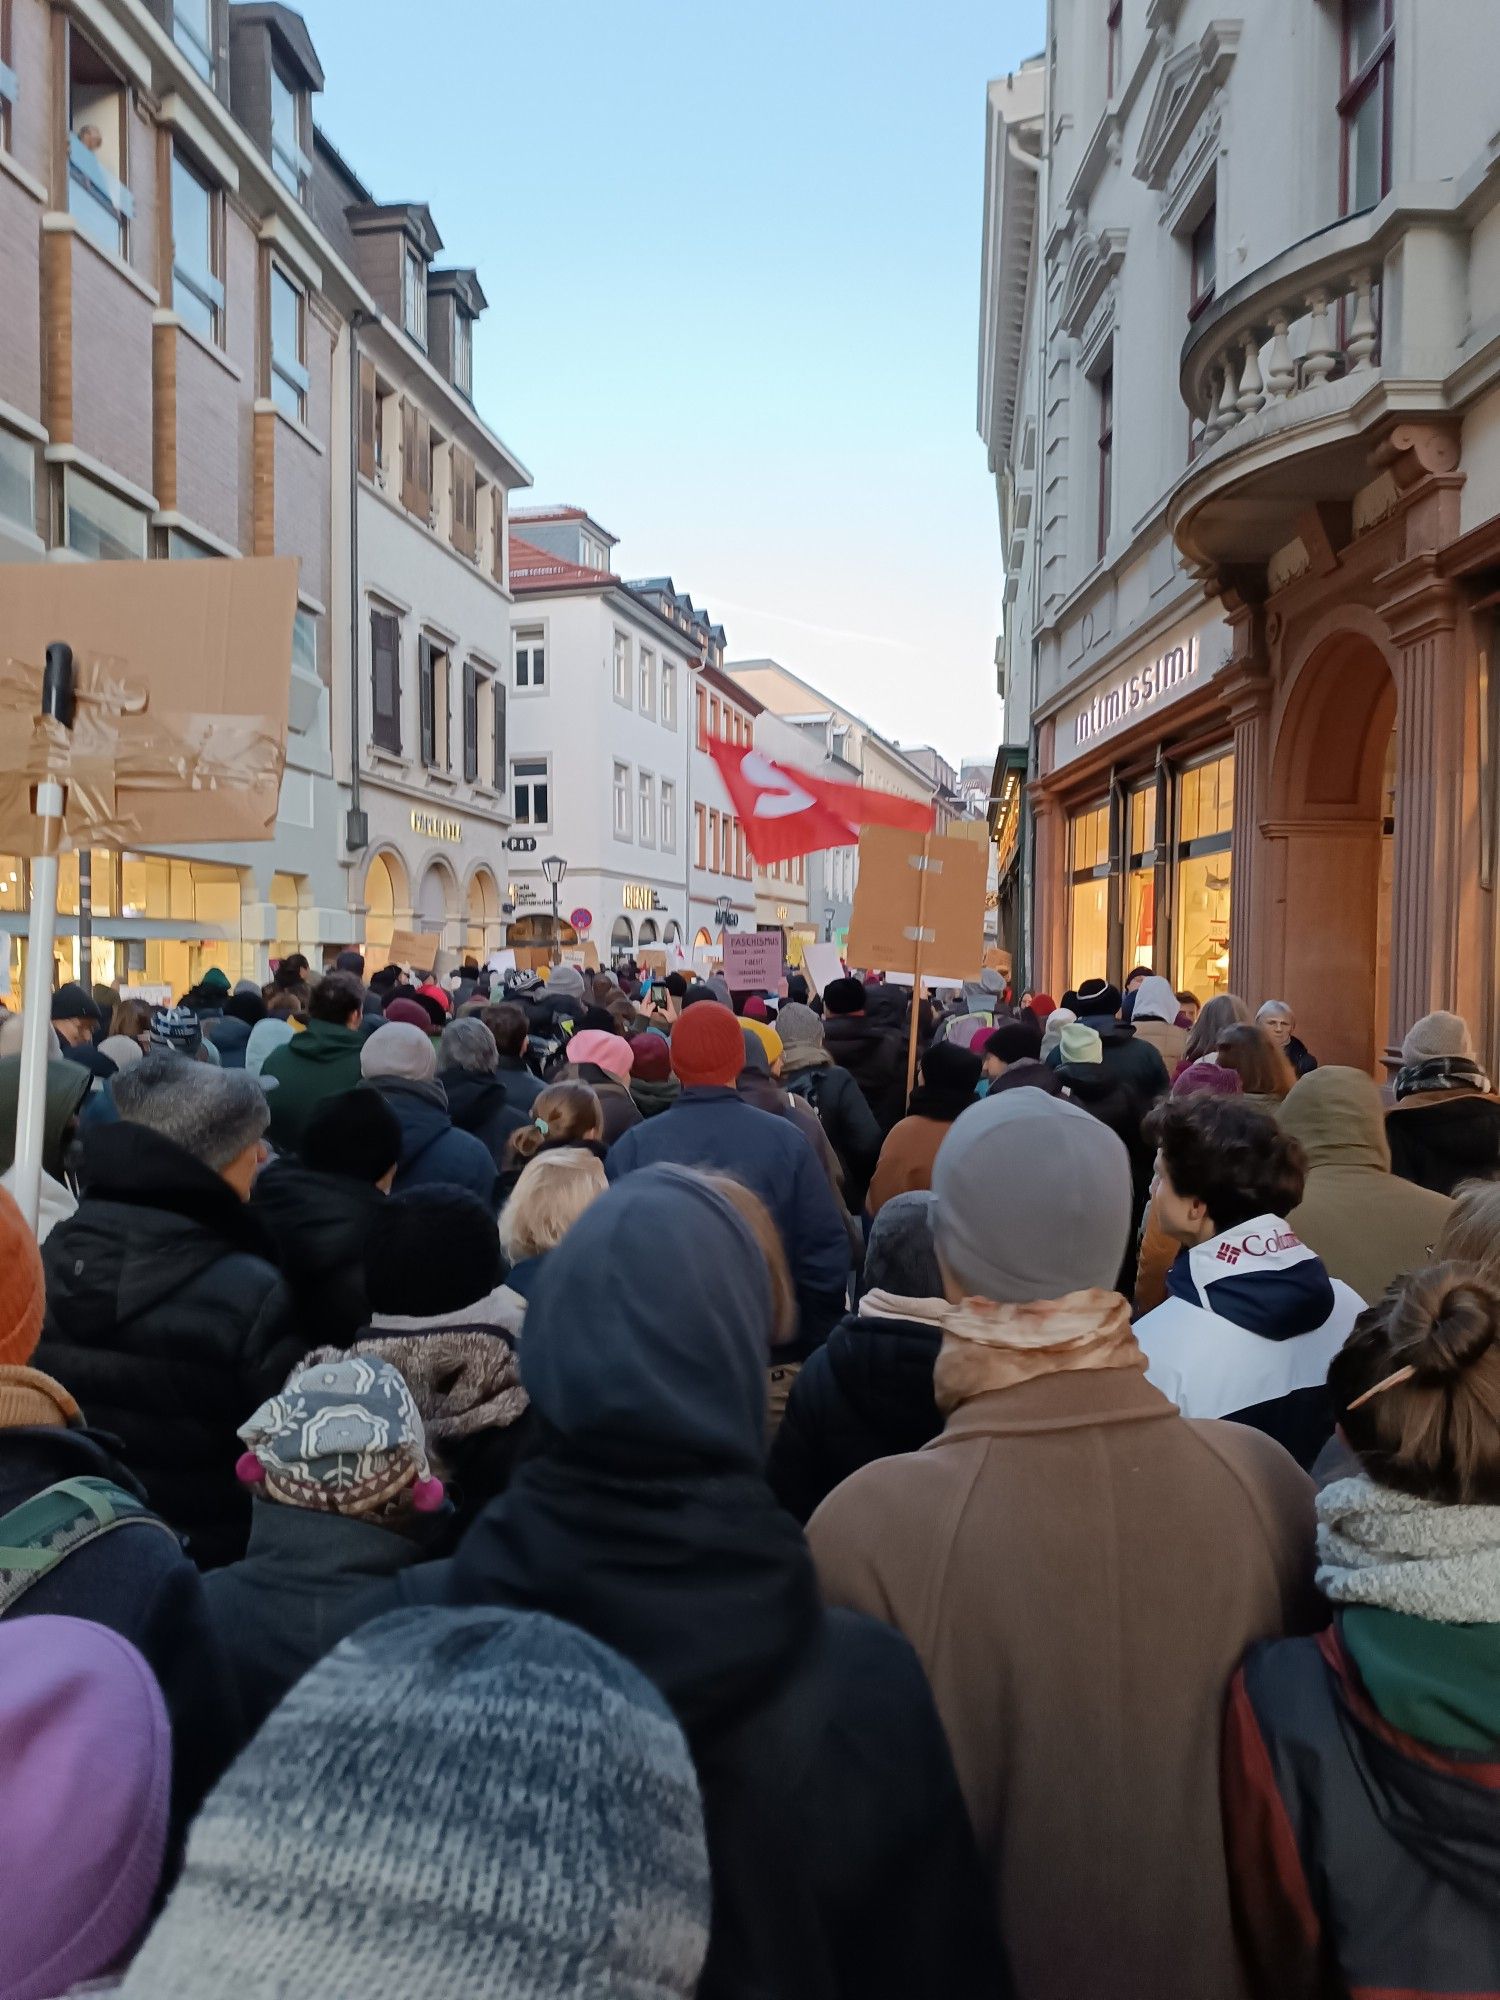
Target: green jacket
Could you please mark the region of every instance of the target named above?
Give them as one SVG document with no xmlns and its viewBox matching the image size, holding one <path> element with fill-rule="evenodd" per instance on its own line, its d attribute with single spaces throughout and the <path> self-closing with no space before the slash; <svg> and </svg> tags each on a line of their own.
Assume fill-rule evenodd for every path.
<svg viewBox="0 0 1500 2000">
<path fill-rule="evenodd" d="M 265 1059 L 262 1076 L 276 1079 L 269 1096 L 270 1122 L 269 1137 L 279 1151 L 298 1152 L 308 1118 L 322 1101 L 355 1088 L 361 1081 L 360 1055 L 364 1037 L 360 1032 L 335 1023 L 315 1021 Z"/>
</svg>

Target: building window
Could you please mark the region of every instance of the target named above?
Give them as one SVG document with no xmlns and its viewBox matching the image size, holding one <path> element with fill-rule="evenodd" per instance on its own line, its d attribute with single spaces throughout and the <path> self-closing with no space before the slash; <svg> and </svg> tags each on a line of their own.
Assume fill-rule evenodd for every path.
<svg viewBox="0 0 1500 2000">
<path fill-rule="evenodd" d="M 630 639 L 628 634 L 617 630 L 613 633 L 613 688 L 615 700 L 628 707 L 631 702 L 631 678 Z"/>
<path fill-rule="evenodd" d="M 64 545 L 79 555 L 96 560 L 144 560 L 147 554 L 147 517 L 145 512 L 72 466 L 66 466 L 63 477 Z"/>
<path fill-rule="evenodd" d="M 1073 817 L 1070 828 L 1069 985 L 1075 987 L 1088 978 L 1108 978 L 1109 942 L 1109 805 L 1105 801 Z"/>
<path fill-rule="evenodd" d="M 660 788 L 660 844 L 663 852 L 675 852 L 676 840 L 676 790 L 674 781 L 663 779 Z"/>
<path fill-rule="evenodd" d="M 514 760 L 511 765 L 511 784 L 514 822 L 519 826 L 546 827 L 550 821 L 550 791 L 549 760 L 543 757 Z"/>
<path fill-rule="evenodd" d="M 472 662 L 465 662 L 462 672 L 463 729 L 463 775 L 466 782 L 476 783 L 479 773 L 479 737 L 480 691 L 483 678 Z"/>
<path fill-rule="evenodd" d="M 507 691 L 500 676 L 496 675 L 490 679 L 492 734 L 492 778 L 495 791 L 503 792 L 505 785 L 508 725 Z"/>
<path fill-rule="evenodd" d="M 1130 793 L 1126 806 L 1126 863 L 1127 871 L 1124 955 L 1127 966 L 1153 965 L 1156 940 L 1156 881 L 1157 793 L 1154 781 Z"/>
<path fill-rule="evenodd" d="M 642 770 L 638 775 L 638 831 L 640 843 L 644 846 L 654 846 L 656 841 L 655 782 L 653 775 Z"/>
<path fill-rule="evenodd" d="M 1098 377 L 1097 388 L 1099 423 L 1097 444 L 1098 460 L 1098 521 L 1097 554 L 1101 561 L 1107 553 L 1112 523 L 1113 448 L 1113 369 L 1112 364 Z"/>
<path fill-rule="evenodd" d="M 701 870 L 706 867 L 706 828 L 707 816 L 706 807 L 701 803 L 694 806 L 694 843 L 695 865 Z"/>
<path fill-rule="evenodd" d="M 0 427 L 0 516 L 34 534 L 36 530 L 36 492 L 35 488 L 36 448 L 31 441 Z"/>
<path fill-rule="evenodd" d="M 1121 50 L 1123 0 L 1106 0 L 1107 66 L 1107 100 L 1114 101 L 1122 81 Z"/>
<path fill-rule="evenodd" d="M 615 762 L 613 766 L 613 830 L 616 838 L 626 840 L 630 839 L 630 768 L 626 763 Z"/>
<path fill-rule="evenodd" d="M 417 251 L 409 246 L 405 249 L 403 269 L 403 323 L 406 331 L 425 349 L 427 342 L 427 308 L 426 269 L 423 259 Z"/>
<path fill-rule="evenodd" d="M 284 186 L 299 199 L 307 164 L 302 142 L 300 94 L 273 63 L 271 81 L 271 154 L 273 170 Z"/>
<path fill-rule="evenodd" d="M 171 178 L 171 219 L 173 250 L 172 294 L 174 311 L 190 328 L 212 342 L 220 338 L 225 291 L 220 276 L 220 203 L 217 191 L 193 168 L 174 145 Z"/>
<path fill-rule="evenodd" d="M 656 661 L 654 651 L 643 646 L 639 650 L 639 708 L 643 715 L 654 718 L 656 705 Z"/>
<path fill-rule="evenodd" d="M 1216 204 L 1212 203 L 1190 235 L 1190 277 L 1189 320 L 1196 320 L 1213 300 L 1216 287 Z"/>
<path fill-rule="evenodd" d="M 1191 990 L 1203 999 L 1228 989 L 1229 969 L 1230 880 L 1233 819 L 1234 755 L 1227 751 L 1177 774 L 1176 881 L 1174 917 L 1175 983 L 1179 990 Z"/>
<path fill-rule="evenodd" d="M 371 738 L 374 746 L 399 756 L 402 750 L 400 671 L 400 622 L 393 614 L 371 610 L 372 699 L 371 720 Z"/>
<path fill-rule="evenodd" d="M 457 311 L 454 316 L 453 341 L 453 383 L 465 397 L 472 398 L 472 345 L 473 323 L 467 315 Z"/>
<path fill-rule="evenodd" d="M 721 816 L 718 810 L 710 808 L 708 816 L 709 827 L 708 850 L 708 870 L 716 874 L 721 872 Z"/>
<path fill-rule="evenodd" d="M 69 209 L 98 244 L 115 255 L 124 257 L 133 204 L 126 184 L 126 95 L 123 82 L 75 27 L 68 30 L 69 141 Z"/>
<path fill-rule="evenodd" d="M 546 687 L 545 638 L 543 628 L 517 629 L 513 636 L 513 667 L 514 687 L 521 692 L 534 692 Z"/>
<path fill-rule="evenodd" d="M 272 264 L 270 282 L 270 393 L 272 401 L 284 414 L 299 422 L 304 419 L 309 378 L 305 364 L 306 344 L 306 304 L 304 292 L 278 265 Z"/>
<path fill-rule="evenodd" d="M 11 118 L 19 89 L 19 79 L 12 65 L 10 0 L 0 0 L 0 150 L 12 150 Z"/>
<path fill-rule="evenodd" d="M 725 734 L 720 700 L 715 696 L 711 696 L 709 703 L 709 733 L 712 739 L 722 738 Z"/>
<path fill-rule="evenodd" d="M 1341 214 L 1353 214 L 1375 206 L 1392 186 L 1392 142 L 1394 79 L 1394 0 L 1343 0 L 1342 45 L 1342 88 L 1338 106 L 1342 133 L 1340 197 Z"/>
<path fill-rule="evenodd" d="M 699 684 L 696 689 L 696 729 L 697 747 L 702 751 L 706 751 L 708 746 L 708 715 L 706 690 Z"/>
<path fill-rule="evenodd" d="M 419 640 L 419 686 L 420 754 L 427 767 L 447 772 L 451 767 L 450 659 L 447 649 L 438 641 L 422 635 Z"/>
<path fill-rule="evenodd" d="M 172 0 L 172 32 L 174 41 L 204 81 L 213 81 L 215 67 L 213 45 L 212 14 L 213 0 Z"/>
<path fill-rule="evenodd" d="M 677 705 L 678 671 L 676 663 L 668 660 L 663 660 L 661 670 L 660 699 L 660 718 L 664 727 L 673 731 L 677 728 Z"/>
</svg>

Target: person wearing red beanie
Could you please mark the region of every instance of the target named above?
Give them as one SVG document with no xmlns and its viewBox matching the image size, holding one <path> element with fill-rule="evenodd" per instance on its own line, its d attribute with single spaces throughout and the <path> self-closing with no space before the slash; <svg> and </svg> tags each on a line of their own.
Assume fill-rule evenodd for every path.
<svg viewBox="0 0 1500 2000">
<path fill-rule="evenodd" d="M 719 1002 L 706 1000 L 684 1010 L 673 1028 L 670 1044 L 671 1067 L 683 1089 L 666 1109 L 624 1133 L 609 1150 L 605 1170 L 611 1182 L 641 1166 L 670 1163 L 727 1173 L 757 1194 L 777 1223 L 799 1300 L 798 1346 L 778 1349 L 778 1360 L 799 1359 L 804 1342 L 809 1350 L 843 1314 L 851 1248 L 843 1211 L 813 1149 L 793 1121 L 751 1105 L 734 1087 L 745 1064 L 744 1033 L 734 1014 Z"/>
</svg>

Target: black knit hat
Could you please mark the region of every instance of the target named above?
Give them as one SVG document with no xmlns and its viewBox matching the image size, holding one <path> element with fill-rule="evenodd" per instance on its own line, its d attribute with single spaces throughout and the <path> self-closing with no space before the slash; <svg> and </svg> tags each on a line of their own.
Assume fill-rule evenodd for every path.
<svg viewBox="0 0 1500 2000">
<path fill-rule="evenodd" d="M 1077 1012 L 1080 1019 L 1113 1018 L 1119 1014 L 1123 1003 L 1120 989 L 1101 979 L 1093 979 L 1081 983 L 1077 993 Z"/>
<path fill-rule="evenodd" d="M 312 1111 L 305 1129 L 301 1149 L 303 1161 L 308 1168 L 373 1185 L 398 1164 L 402 1136 L 399 1120 L 381 1095 L 373 1089 L 358 1087 L 324 1100 Z"/>
<path fill-rule="evenodd" d="M 480 1300 L 498 1288 L 503 1278 L 503 1262 L 496 1221 L 489 1208 L 475 1195 L 452 1185 L 419 1186 L 388 1200 L 365 1245 L 367 1294 L 371 1310 L 377 1314 L 425 1318 L 456 1311 Z"/>
<path fill-rule="evenodd" d="M 1007 1064 L 1030 1058 L 1035 1059 L 1040 1056 L 1041 1038 L 1040 1026 L 1033 1017 L 1025 1020 L 1019 1019 L 1000 1023 L 982 1044 L 981 1054 L 994 1057 Z"/>
<path fill-rule="evenodd" d="M 829 982 L 823 993 L 825 1012 L 831 1016 L 843 1016 L 859 1014 L 865 1010 L 867 1001 L 866 989 L 862 981 L 854 977 L 842 977 Z"/>
</svg>

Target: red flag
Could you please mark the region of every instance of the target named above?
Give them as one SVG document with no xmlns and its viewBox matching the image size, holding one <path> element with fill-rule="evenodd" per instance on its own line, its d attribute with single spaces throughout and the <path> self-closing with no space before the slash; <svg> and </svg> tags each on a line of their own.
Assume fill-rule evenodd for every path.
<svg viewBox="0 0 1500 2000">
<path fill-rule="evenodd" d="M 860 825 L 870 823 L 890 825 L 916 832 L 931 832 L 936 820 L 932 804 L 857 785 L 844 784 L 769 757 L 754 749 L 711 737 L 707 744 L 744 830 L 747 849 L 756 861 L 766 866 L 820 849 L 856 845 Z"/>
</svg>

